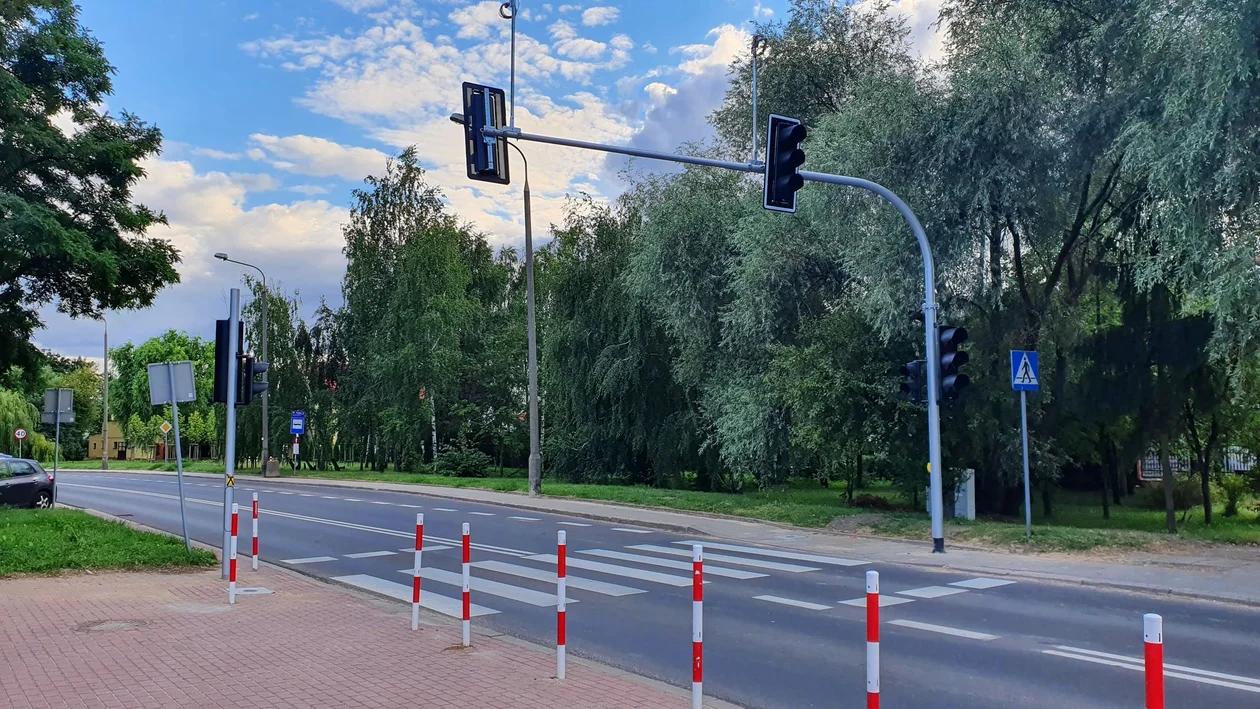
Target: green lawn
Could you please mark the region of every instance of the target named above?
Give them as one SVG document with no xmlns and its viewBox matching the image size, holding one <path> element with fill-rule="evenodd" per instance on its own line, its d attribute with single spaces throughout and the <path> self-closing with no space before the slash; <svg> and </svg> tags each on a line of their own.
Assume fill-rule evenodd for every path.
<svg viewBox="0 0 1260 709">
<path fill-rule="evenodd" d="M 160 534 L 134 530 L 119 522 L 105 520 L 77 510 L 66 509 L 44 510 L 0 509 L 0 577 L 23 573 L 51 573 L 66 569 L 86 569 L 94 571 L 110 569 L 139 570 L 211 567 L 216 564 L 215 554 L 202 550 L 186 551 L 182 539 Z"/>
<path fill-rule="evenodd" d="M 130 460 L 120 461 L 110 460 L 109 465 L 109 470 L 176 471 L 176 463 L 172 461 L 168 463 L 139 460 Z M 224 469 L 223 463 L 216 461 L 185 461 L 183 467 L 185 472 L 223 473 Z M 68 470 L 101 470 L 100 459 L 78 461 L 61 461 L 60 468 Z M 239 473 L 259 472 L 259 468 L 238 468 Z"/>
</svg>

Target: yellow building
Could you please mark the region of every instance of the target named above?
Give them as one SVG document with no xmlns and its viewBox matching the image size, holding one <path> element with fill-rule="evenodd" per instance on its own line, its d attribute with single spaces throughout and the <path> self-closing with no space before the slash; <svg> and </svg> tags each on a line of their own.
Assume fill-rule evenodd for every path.
<svg viewBox="0 0 1260 709">
<path fill-rule="evenodd" d="M 117 422 L 110 421 L 108 425 L 109 447 L 109 459 L 124 460 L 127 456 L 123 430 Z M 99 432 L 89 436 L 88 451 L 88 458 L 93 459 L 100 459 L 102 455 L 102 436 Z"/>
</svg>

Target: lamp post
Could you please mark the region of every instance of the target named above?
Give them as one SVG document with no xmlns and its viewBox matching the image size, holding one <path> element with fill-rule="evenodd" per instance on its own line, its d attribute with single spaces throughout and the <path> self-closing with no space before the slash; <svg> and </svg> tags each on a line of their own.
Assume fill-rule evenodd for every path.
<svg viewBox="0 0 1260 709">
<path fill-rule="evenodd" d="M 104 327 L 102 380 L 103 398 L 102 443 L 102 470 L 108 470 L 109 440 L 108 433 L 109 401 L 108 397 L 109 383 L 109 359 L 108 336 L 108 322 L 103 312 L 100 317 Z"/>
<path fill-rule="evenodd" d="M 219 252 L 214 254 L 215 258 L 226 262 L 233 263 L 255 269 L 261 275 L 264 300 L 264 306 L 261 311 L 261 323 L 260 359 L 264 362 L 269 362 L 267 351 L 268 333 L 268 314 L 270 305 L 269 294 L 265 273 L 256 265 L 232 259 L 225 253 Z M 264 390 L 261 395 L 262 416 L 261 435 L 261 464 L 264 474 L 270 457 L 269 450 L 269 420 L 268 415 L 269 391 Z M 263 371 L 262 376 L 263 382 L 268 382 L 268 371 Z"/>
<path fill-rule="evenodd" d="M 529 426 L 530 452 L 528 462 L 528 496 L 535 497 L 541 494 L 541 468 L 537 346 L 536 324 L 534 264 L 532 236 L 532 221 L 529 184 L 528 179 L 528 161 L 519 147 L 513 143 L 509 143 L 520 155 L 524 164 L 523 202 L 525 225 L 525 263 L 527 294 L 527 351 Z"/>
</svg>

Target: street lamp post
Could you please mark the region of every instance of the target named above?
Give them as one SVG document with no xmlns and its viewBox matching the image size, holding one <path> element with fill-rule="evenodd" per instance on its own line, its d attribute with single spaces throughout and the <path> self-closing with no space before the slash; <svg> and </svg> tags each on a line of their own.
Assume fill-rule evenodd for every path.
<svg viewBox="0 0 1260 709">
<path fill-rule="evenodd" d="M 109 445 L 108 430 L 109 402 L 108 398 L 109 388 L 109 359 L 108 336 L 108 321 L 103 313 L 99 316 L 104 325 L 103 356 L 103 366 L 102 371 L 103 387 L 102 455 L 102 470 L 108 470 L 108 457 Z"/>
<path fill-rule="evenodd" d="M 260 351 L 259 355 L 262 362 L 269 362 L 267 351 L 268 347 L 268 315 L 270 304 L 269 293 L 265 273 L 256 265 L 232 259 L 225 252 L 214 253 L 214 257 L 220 260 L 252 268 L 259 272 L 262 279 L 262 290 L 264 298 L 264 304 L 262 309 L 260 326 L 261 332 Z M 266 474 L 266 467 L 270 458 L 269 449 L 269 415 L 268 411 L 269 397 L 269 391 L 264 390 L 261 395 L 262 416 L 261 435 L 261 458 L 262 473 Z M 263 383 L 268 381 L 268 371 L 263 371 L 262 376 Z"/>
<path fill-rule="evenodd" d="M 529 184 L 528 179 L 528 161 L 518 146 L 513 143 L 509 143 L 520 155 L 525 166 L 523 191 L 525 230 L 525 261 L 527 296 L 527 350 L 530 453 L 528 461 L 528 495 L 534 497 L 541 495 L 541 468 L 537 346 L 536 325 L 534 262 L 532 236 L 532 221 Z"/>
</svg>

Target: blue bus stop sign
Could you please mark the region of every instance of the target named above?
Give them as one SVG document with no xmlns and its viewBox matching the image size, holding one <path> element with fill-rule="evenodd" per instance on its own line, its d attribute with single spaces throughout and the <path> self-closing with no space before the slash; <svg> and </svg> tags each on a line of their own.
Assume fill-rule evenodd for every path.
<svg viewBox="0 0 1260 709">
<path fill-rule="evenodd" d="M 304 434 L 305 424 L 305 415 L 304 411 L 293 411 L 291 417 L 291 426 L 290 433 L 296 435 L 300 435 Z"/>
</svg>

